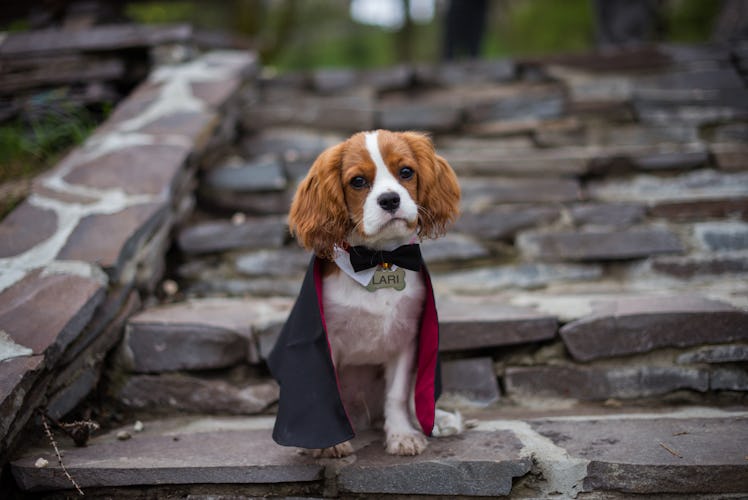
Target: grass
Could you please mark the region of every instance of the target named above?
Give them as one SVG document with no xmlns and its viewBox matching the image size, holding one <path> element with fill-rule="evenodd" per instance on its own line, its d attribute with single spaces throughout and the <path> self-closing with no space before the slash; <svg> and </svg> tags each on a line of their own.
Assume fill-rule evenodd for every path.
<svg viewBox="0 0 748 500">
<path fill-rule="evenodd" d="M 84 141 L 101 120 L 101 116 L 84 108 L 75 106 L 60 99 L 55 95 L 42 95 L 34 108 L 22 118 L 0 124 L 0 184 L 29 179 L 50 167 L 68 149 Z M 24 189 L 9 189 L 2 197 L 0 204 L 0 219 L 10 212 L 25 196 Z M 24 183 L 13 182 L 16 187 Z M 103 114 L 108 114 L 108 108 Z"/>
</svg>

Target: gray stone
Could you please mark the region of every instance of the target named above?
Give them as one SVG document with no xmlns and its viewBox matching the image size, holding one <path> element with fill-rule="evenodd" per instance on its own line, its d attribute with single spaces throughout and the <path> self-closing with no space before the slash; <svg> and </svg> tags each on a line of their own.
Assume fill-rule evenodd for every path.
<svg viewBox="0 0 748 500">
<path fill-rule="evenodd" d="M 237 257 L 235 262 L 236 270 L 243 275 L 252 276 L 293 276 L 304 272 L 307 268 L 311 257 L 309 253 L 294 245 L 294 246 L 271 250 L 260 250 L 252 252 L 243 253 Z"/>
<path fill-rule="evenodd" d="M 710 390 L 716 390 L 743 391 L 748 391 L 748 371 L 742 368 L 736 367 L 731 367 L 729 368 L 717 368 L 712 370 L 710 374 Z"/>
<path fill-rule="evenodd" d="M 674 221 L 697 221 L 709 218 L 727 218 L 738 217 L 744 219 L 748 217 L 748 196 L 727 197 L 723 198 L 716 196 L 712 199 L 706 198 L 693 198 L 689 200 L 657 202 L 647 210 L 652 217 L 668 219 Z"/>
<path fill-rule="evenodd" d="M 447 104 L 412 101 L 384 105 L 379 109 L 377 122 L 380 128 L 392 130 L 427 130 L 435 132 L 443 132 L 456 129 L 462 121 L 462 110 L 454 104 Z"/>
<path fill-rule="evenodd" d="M 519 203 L 537 203 L 541 202 L 550 203 L 577 201 L 581 198 L 580 187 L 577 181 L 569 179 L 520 179 L 502 178 L 464 177 L 459 180 L 462 191 L 462 206 L 471 211 L 478 211 L 485 210 L 492 205 Z"/>
<path fill-rule="evenodd" d="M 233 158 L 222 165 L 210 170 L 204 179 L 208 187 L 215 190 L 249 193 L 267 191 L 282 191 L 288 186 L 282 166 L 274 157 L 263 157 L 254 160 L 244 161 L 239 158 Z"/>
<path fill-rule="evenodd" d="M 721 343 L 748 339 L 748 314 L 725 303 L 691 296 L 671 296 L 622 299 L 598 304 L 593 314 L 563 326 L 559 332 L 569 351 L 576 360 L 583 361 L 646 352 L 663 347 L 683 347 L 709 343 Z"/>
<path fill-rule="evenodd" d="M 282 246 L 287 234 L 285 217 L 277 216 L 267 216 L 265 217 L 249 218 L 240 224 L 234 224 L 229 221 L 211 221 L 197 224 L 182 230 L 178 236 L 179 247 L 186 253 L 191 254 L 209 253 L 244 248 L 272 248 Z"/>
<path fill-rule="evenodd" d="M 50 396 L 46 406 L 46 414 L 58 420 L 73 410 L 98 384 L 100 375 L 99 371 L 100 367 L 88 367 L 75 376 L 73 380 Z"/>
<path fill-rule="evenodd" d="M 122 349 L 128 368 L 138 372 L 155 372 L 179 370 L 193 370 L 222 368 L 244 361 L 250 360 L 255 348 L 252 333 L 254 327 L 265 328 L 269 325 L 283 322 L 291 308 L 291 300 L 280 298 L 252 299 L 209 299 L 195 300 L 148 309 L 132 317 L 129 322 Z"/>
<path fill-rule="evenodd" d="M 212 422 L 179 420 L 149 423 L 143 433 L 134 434 L 131 440 L 121 441 L 116 438 L 117 429 L 92 439 L 86 447 L 65 446 L 65 466 L 82 488 L 142 486 L 149 485 L 221 484 L 231 483 L 238 484 L 306 483 L 322 480 L 323 466 L 308 456 L 299 455 L 295 449 L 276 446 L 271 439 L 269 429 L 238 428 L 228 420 L 224 429 L 220 422 L 213 418 Z M 59 467 L 52 449 L 28 449 L 23 457 L 13 462 L 13 473 L 19 487 L 25 491 L 70 489 L 70 483 Z M 51 465 L 44 468 L 35 467 L 34 463 L 40 457 L 45 457 Z"/>
<path fill-rule="evenodd" d="M 314 71 L 312 75 L 312 84 L 315 90 L 324 94 L 328 94 L 342 91 L 353 86 L 358 78 L 355 70 L 347 68 L 326 68 Z"/>
<path fill-rule="evenodd" d="M 458 271 L 439 276 L 435 281 L 435 286 L 466 293 L 489 293 L 512 288 L 536 288 L 546 286 L 552 283 L 596 280 L 602 276 L 602 268 L 595 264 L 521 264 L 512 266 L 499 266 L 463 271 Z"/>
<path fill-rule="evenodd" d="M 551 119 L 558 118 L 565 112 L 565 99 L 563 89 L 559 87 L 539 88 L 530 87 L 495 99 L 473 103 L 466 108 L 466 119 L 470 122 L 476 122 L 502 120 Z"/>
<path fill-rule="evenodd" d="M 557 321 L 555 317 L 538 313 L 530 309 L 498 304 L 494 298 L 459 298 L 439 299 L 437 304 L 440 320 L 440 350 L 445 351 L 467 350 L 472 349 L 535 342 L 555 338 L 557 329 Z"/>
<path fill-rule="evenodd" d="M 201 203 L 223 212 L 241 212 L 256 216 L 287 214 L 291 201 L 292 191 L 269 191 L 246 193 L 213 189 L 204 184 L 199 186 L 198 192 Z"/>
<path fill-rule="evenodd" d="M 31 349 L 34 354 L 44 354 L 47 362 L 52 365 L 57 362 L 68 345 L 75 341 L 89 322 L 99 304 L 103 301 L 105 293 L 103 284 L 96 280 L 73 275 L 49 274 L 34 271 L 14 285 L 0 293 L 0 328 L 17 344 Z"/>
<path fill-rule="evenodd" d="M 4 442 L 7 434 L 18 413 L 23 402 L 44 366 L 44 356 L 23 356 L 0 360 L 0 442 Z"/>
<path fill-rule="evenodd" d="M 632 203 L 585 203 L 583 204 L 577 204 L 569 208 L 569 213 L 574 223 L 579 226 L 594 226 L 625 227 L 642 221 L 646 213 L 646 209 L 643 205 Z"/>
<path fill-rule="evenodd" d="M 415 75 L 417 82 L 427 86 L 450 86 L 468 84 L 499 82 L 506 82 L 514 79 L 516 74 L 516 64 L 512 61 L 507 59 L 485 60 L 476 60 L 453 62 L 436 65 L 418 65 L 415 70 Z"/>
<path fill-rule="evenodd" d="M 521 205 L 501 205 L 493 207 L 486 207 L 475 211 L 471 210 L 462 212 L 455 226 L 456 230 L 472 235 L 483 240 L 495 240 L 512 239 L 515 235 L 520 230 L 551 223 L 560 217 L 560 209 L 549 206 Z"/>
<path fill-rule="evenodd" d="M 408 65 L 399 65 L 381 68 L 377 68 L 363 71 L 360 75 L 360 79 L 364 84 L 372 87 L 379 92 L 405 89 L 409 87 L 414 77 L 414 70 Z"/>
<path fill-rule="evenodd" d="M 709 389 L 709 372 L 695 368 L 663 366 L 588 367 L 584 366 L 562 365 L 564 366 L 544 366 L 510 367 L 506 369 L 503 379 L 507 394 L 515 398 L 524 397 L 538 398 L 547 397 L 577 399 L 587 401 L 602 401 L 613 398 L 628 399 L 656 396 L 683 389 L 705 392 Z"/>
<path fill-rule="evenodd" d="M 748 223 L 738 222 L 702 222 L 694 225 L 693 230 L 698 243 L 705 251 L 718 252 L 748 250 Z"/>
<path fill-rule="evenodd" d="M 707 346 L 679 355 L 676 362 L 680 364 L 705 363 L 720 363 L 743 362 L 748 361 L 748 345 L 742 344 L 727 344 L 729 345 Z"/>
<path fill-rule="evenodd" d="M 588 191 L 593 199 L 605 201 L 629 201 L 645 203 L 651 206 L 666 202 L 687 202 L 742 198 L 748 196 L 748 172 L 730 173 L 723 173 L 712 170 L 700 170 L 675 176 L 663 178 L 650 175 L 638 175 L 629 180 L 607 180 L 596 182 L 591 182 L 588 186 Z"/>
<path fill-rule="evenodd" d="M 388 456 L 378 441 L 358 451 L 355 463 L 341 467 L 338 477 L 339 490 L 343 492 L 368 496 L 390 494 L 410 495 L 487 496 L 494 497 L 507 495 L 511 492 L 513 479 L 523 476 L 530 471 L 532 464 L 530 457 L 521 455 L 522 443 L 511 431 L 483 432 L 474 431 L 458 437 L 433 440 L 422 454 L 416 457 L 398 457 Z"/>
<path fill-rule="evenodd" d="M 669 418 L 653 414 L 651 419 L 628 419 L 624 416 L 608 420 L 584 420 L 532 421 L 531 427 L 570 454 L 572 458 L 588 461 L 584 491 L 609 491 L 618 494 L 639 494 L 660 495 L 668 493 L 685 496 L 692 496 L 700 494 L 741 493 L 748 491 L 748 468 L 744 451 L 748 445 L 748 438 L 743 430 L 747 424 L 745 416 L 717 418 Z"/>
<path fill-rule="evenodd" d="M 635 259 L 663 253 L 682 253 L 684 249 L 676 234 L 666 229 L 652 228 L 631 228 L 613 231 L 597 229 L 574 232 L 525 232 L 518 235 L 517 244 L 521 251 L 532 258 L 550 261 L 597 261 Z"/>
<path fill-rule="evenodd" d="M 275 381 L 259 382 L 247 382 L 232 384 L 220 379 L 212 379 L 177 373 L 167 373 L 158 375 L 129 375 L 122 386 L 113 395 L 120 403 L 134 409 L 162 412 L 188 412 L 192 413 L 246 415 L 261 412 L 278 400 L 279 389 Z"/>
<path fill-rule="evenodd" d="M 442 394 L 439 400 L 440 406 L 461 407 L 486 407 L 500 400 L 500 393 L 492 358 L 488 357 L 481 358 L 471 358 L 447 361 L 441 362 L 442 372 Z"/>
<path fill-rule="evenodd" d="M 489 254 L 488 250 L 475 239 L 465 235 L 457 233 L 447 233 L 446 235 L 435 240 L 427 240 L 422 242 L 421 247 L 422 255 L 427 263 L 432 262 L 447 261 L 451 262 L 463 260 L 475 259 L 488 256 Z"/>
<path fill-rule="evenodd" d="M 671 123 L 686 123 L 696 125 L 700 125 L 745 119 L 748 115 L 748 92 L 743 88 L 731 88 L 729 89 L 716 89 L 706 92 L 686 89 L 676 92 L 666 89 L 652 91 L 645 95 L 641 94 L 634 98 L 633 103 L 634 109 L 638 119 L 645 123 L 664 125 Z"/>
<path fill-rule="evenodd" d="M 748 123 L 729 123 L 716 126 L 713 133 L 713 140 L 717 143 L 744 143 L 748 142 Z"/>
<path fill-rule="evenodd" d="M 569 146 L 562 148 L 541 149 L 526 151 L 507 151 L 503 152 L 495 148 L 489 149 L 457 150 L 444 148 L 441 152 L 458 174 L 505 176 L 550 177 L 554 178 L 561 177 L 579 176 L 587 173 L 589 162 L 600 152 L 595 148 Z M 566 179 L 559 179 L 558 183 L 563 184 Z M 550 179 L 538 179 L 542 181 L 550 181 Z"/>
<path fill-rule="evenodd" d="M 693 169 L 707 165 L 709 161 L 709 152 L 702 146 L 695 151 L 684 151 L 660 152 L 649 154 L 642 154 L 630 159 L 636 169 L 647 171 L 682 170 Z"/>
<path fill-rule="evenodd" d="M 269 154 L 299 157 L 312 160 L 326 149 L 342 141 L 344 137 L 334 134 L 322 134 L 301 129 L 287 128 L 266 128 L 259 132 L 251 135 L 242 142 L 241 146 L 244 153 L 251 157 L 267 155 Z"/>
</svg>

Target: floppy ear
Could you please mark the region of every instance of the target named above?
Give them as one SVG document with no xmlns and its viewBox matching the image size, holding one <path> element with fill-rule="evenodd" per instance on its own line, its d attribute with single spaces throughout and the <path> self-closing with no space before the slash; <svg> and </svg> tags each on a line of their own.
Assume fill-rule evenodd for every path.
<svg viewBox="0 0 748 500">
<path fill-rule="evenodd" d="M 423 238 L 435 238 L 445 233 L 447 224 L 454 220 L 459 214 L 460 188 L 455 174 L 451 166 L 441 157 L 436 154 L 432 142 L 428 136 L 415 132 L 402 132 L 418 162 L 418 179 L 419 235 Z"/>
<path fill-rule="evenodd" d="M 343 242 L 350 229 L 350 220 L 345 202 L 341 179 L 341 166 L 344 142 L 326 150 L 317 158 L 307 174 L 298 187 L 291 205 L 288 221 L 290 231 L 304 248 L 314 251 L 319 257 L 333 259 L 333 245 Z"/>
</svg>

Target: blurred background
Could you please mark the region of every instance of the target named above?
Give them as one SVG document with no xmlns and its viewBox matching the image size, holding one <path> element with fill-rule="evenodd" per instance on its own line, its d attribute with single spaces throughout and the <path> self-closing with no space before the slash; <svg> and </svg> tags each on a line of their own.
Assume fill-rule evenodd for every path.
<svg viewBox="0 0 748 500">
<path fill-rule="evenodd" d="M 230 0 L 217 2 L 205 0 L 179 1 L 73 1 L 51 0 L 28 2 L 6 0 L 0 16 L 0 28 L 11 32 L 79 22 L 113 23 L 128 20 L 140 23 L 157 24 L 187 22 L 199 29 L 223 31 L 242 38 L 260 53 L 263 65 L 274 67 L 281 71 L 306 69 L 324 66 L 365 67 L 385 66 L 401 62 L 433 62 L 451 54 L 447 44 L 455 38 L 477 38 L 477 54 L 462 53 L 488 58 L 519 55 L 533 55 L 591 49 L 600 41 L 601 20 L 620 4 L 639 26 L 638 38 L 670 42 L 701 42 L 711 39 L 720 20 L 718 15 L 728 2 L 713 0 L 651 0 L 626 2 L 583 0 L 473 0 L 453 2 L 441 0 Z M 626 21 L 619 14 L 616 22 Z"/>
</svg>

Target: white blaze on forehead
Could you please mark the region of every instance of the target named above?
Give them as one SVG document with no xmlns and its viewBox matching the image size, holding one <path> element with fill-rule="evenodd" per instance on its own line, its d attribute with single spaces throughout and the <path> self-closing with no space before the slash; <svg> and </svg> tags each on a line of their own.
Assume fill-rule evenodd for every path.
<svg viewBox="0 0 748 500">
<path fill-rule="evenodd" d="M 371 189 L 364 203 L 363 228 L 366 235 L 372 236 L 379 231 L 382 226 L 394 217 L 409 221 L 416 221 L 418 209 L 415 202 L 407 191 L 390 171 L 383 159 L 378 142 L 378 131 L 365 133 L 365 146 L 376 168 L 375 177 L 372 183 Z M 400 207 L 393 213 L 386 212 L 379 206 L 378 199 L 380 195 L 389 192 L 397 193 L 400 198 Z"/>
<path fill-rule="evenodd" d="M 379 176 L 382 169 L 387 171 L 387 168 L 379 149 L 378 140 L 378 130 L 373 132 L 369 132 L 365 134 L 365 144 L 371 158 L 377 168 L 377 176 Z"/>
</svg>

